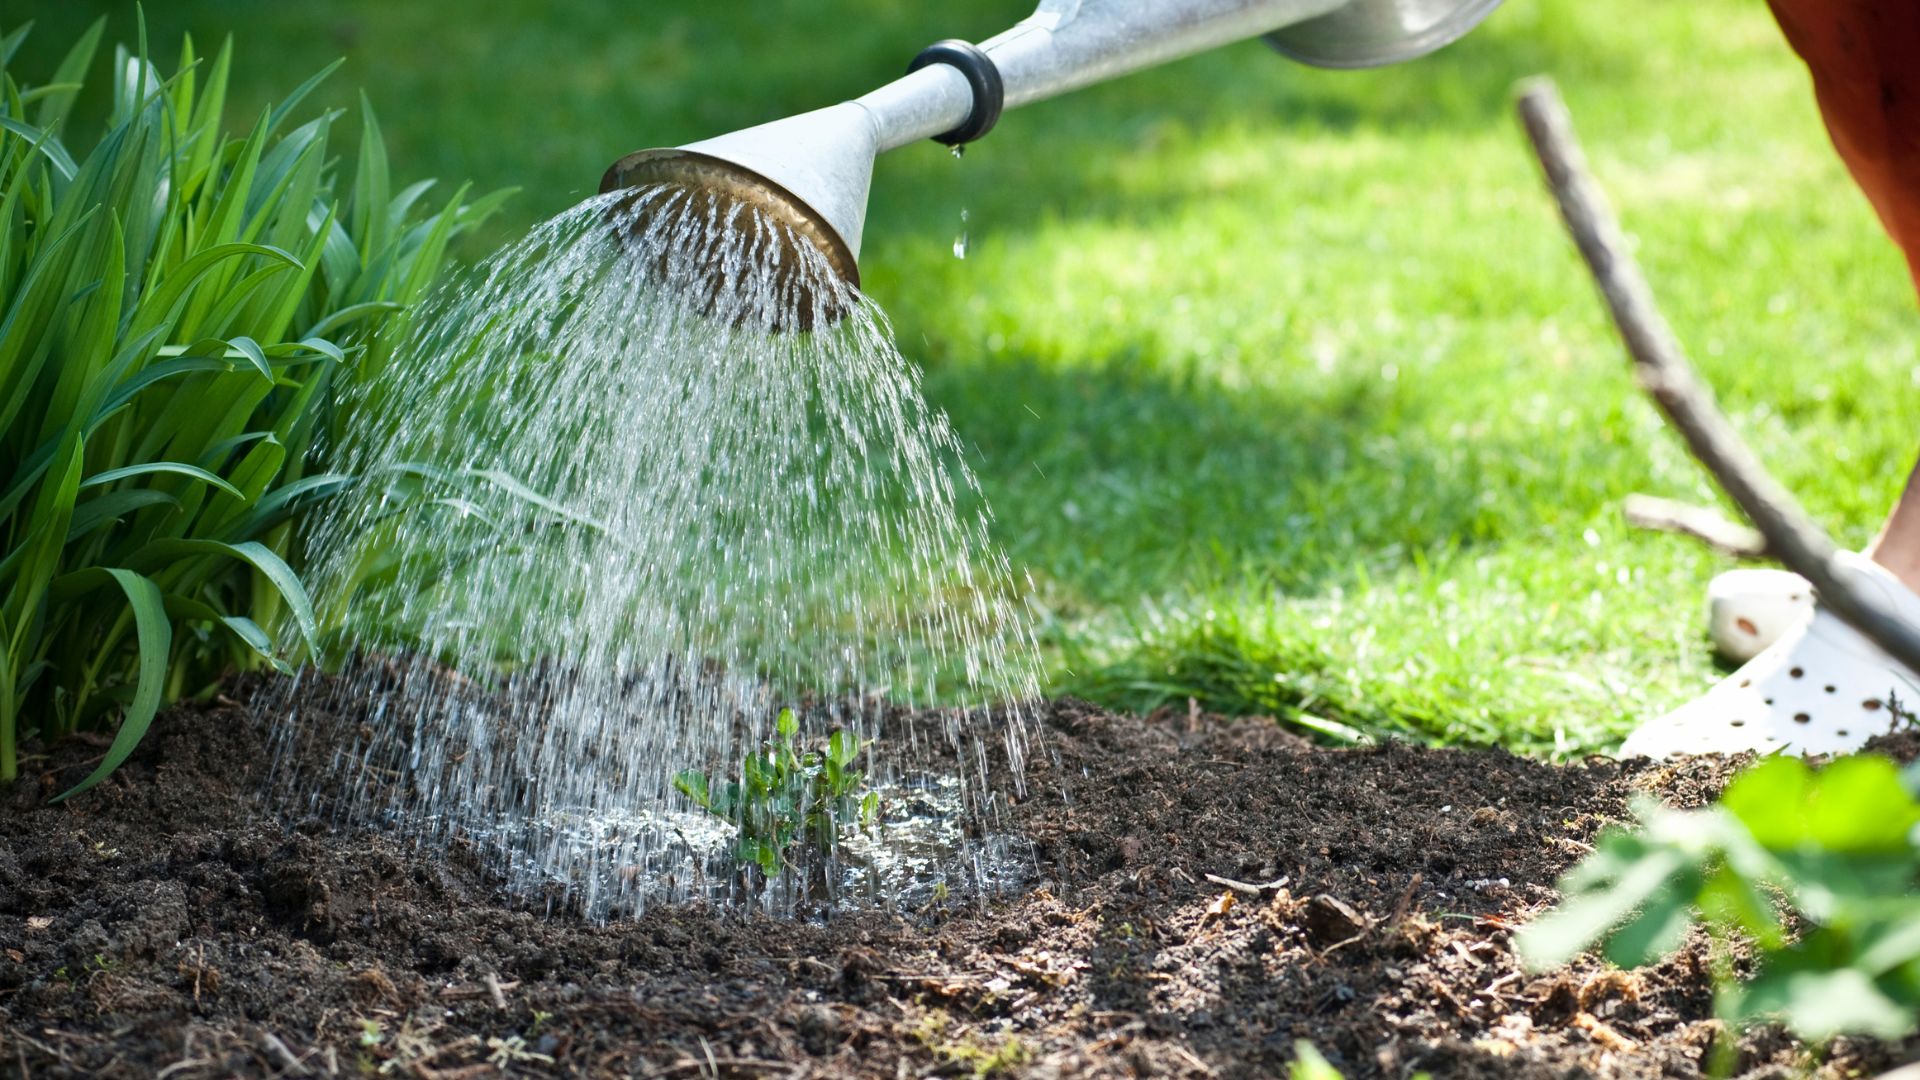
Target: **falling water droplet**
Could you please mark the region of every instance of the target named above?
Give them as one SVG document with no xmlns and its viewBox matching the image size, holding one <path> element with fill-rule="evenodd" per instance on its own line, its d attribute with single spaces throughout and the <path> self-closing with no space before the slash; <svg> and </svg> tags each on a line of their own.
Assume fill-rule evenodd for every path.
<svg viewBox="0 0 1920 1080">
<path fill-rule="evenodd" d="M 968 211 L 963 208 L 960 213 L 961 228 L 953 243 L 953 254 L 958 259 L 965 259 L 969 249 Z"/>
</svg>

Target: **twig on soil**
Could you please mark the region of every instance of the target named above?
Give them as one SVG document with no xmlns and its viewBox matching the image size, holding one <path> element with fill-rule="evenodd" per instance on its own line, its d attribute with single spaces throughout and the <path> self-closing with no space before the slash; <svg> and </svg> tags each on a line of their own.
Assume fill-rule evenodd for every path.
<svg viewBox="0 0 1920 1080">
<path fill-rule="evenodd" d="M 1239 892 L 1258 897 L 1267 894 L 1276 892 L 1289 883 L 1290 877 L 1286 875 L 1265 883 L 1253 884 L 1208 873 L 1204 875 L 1205 881 Z"/>
<path fill-rule="evenodd" d="M 1318 951 L 1309 950 L 1311 955 L 1318 961 L 1324 961 L 1334 953 L 1347 946 L 1353 944 L 1366 938 L 1373 929 L 1370 927 L 1348 937 L 1340 940 Z"/>
<path fill-rule="evenodd" d="M 487 973 L 483 979 L 496 1010 L 505 1011 L 508 1007 L 503 991 L 503 987 L 495 974 Z"/>
<path fill-rule="evenodd" d="M 1209 1077 L 1218 1075 L 1217 1071 L 1195 1055 L 1189 1050 L 1177 1043 L 1171 1043 L 1170 1048 L 1173 1052 L 1187 1060 L 1190 1064 L 1204 1075 Z"/>
<path fill-rule="evenodd" d="M 494 997 L 499 1008 L 506 1008 L 503 992 L 513 990 L 520 986 L 520 981 L 498 982 L 496 977 L 489 975 L 485 984 L 477 986 L 462 986 L 450 984 L 441 989 L 436 996 L 445 1001 L 464 1000 L 483 997 Z"/>
<path fill-rule="evenodd" d="M 1839 559 L 1836 545 L 1783 487 L 1766 472 L 1714 404 L 1659 310 L 1612 211 L 1590 172 L 1564 103 L 1550 78 L 1529 81 L 1516 105 L 1565 222 L 1600 291 L 1637 370 L 1641 384 L 1701 462 L 1759 531 L 1774 557 L 1809 580 L 1828 609 L 1911 669 L 1920 670 L 1920 627 L 1908 626 L 1860 570 Z"/>
<path fill-rule="evenodd" d="M 299 1057 L 295 1055 L 285 1043 L 270 1031 L 262 1030 L 259 1040 L 261 1048 L 277 1061 L 288 1074 L 299 1076 L 308 1076 L 308 1069 Z"/>
<path fill-rule="evenodd" d="M 1472 953 L 1461 941 L 1456 938 L 1450 942 L 1450 946 L 1459 957 L 1473 968 L 1485 967 L 1486 961 Z"/>
<path fill-rule="evenodd" d="M 1623 515 L 1629 524 L 1646 529 L 1688 536 L 1732 557 L 1757 560 L 1771 558 L 1771 551 L 1763 535 L 1756 529 L 1730 520 L 1712 509 L 1638 493 L 1628 495 L 1623 505 Z"/>
<path fill-rule="evenodd" d="M 412 1066 L 415 1074 L 423 1080 L 468 1080 L 490 1074 L 498 1074 L 502 1068 L 490 1062 L 480 1062 L 448 1069 L 432 1069 L 417 1063 Z"/>
<path fill-rule="evenodd" d="M 422 1080 L 451 1080 L 472 1067 L 462 1066 L 438 1070 L 429 1068 L 427 1064 L 447 1055 L 461 1052 L 480 1046 L 480 1037 L 469 1034 L 436 1046 L 429 1037 L 441 1027 L 437 1024 L 417 1029 L 409 1019 L 403 1023 L 392 1044 L 394 1054 L 380 1066 L 382 1076 L 398 1069 L 408 1071 Z M 374 1010 L 392 1016 L 383 1010 Z"/>
<path fill-rule="evenodd" d="M 1443 1001 L 1458 1015 L 1462 1017 L 1472 1016 L 1470 1008 L 1464 1004 L 1442 983 L 1436 980 L 1430 984 L 1430 989 L 1438 999 Z"/>
<path fill-rule="evenodd" d="M 1411 908 L 1413 899 L 1419 887 L 1423 883 L 1424 873 L 1416 872 L 1409 881 L 1406 887 L 1398 899 L 1393 913 L 1388 922 L 1388 927 L 1398 927 L 1405 919 Z"/>
<path fill-rule="evenodd" d="M 1145 1030 L 1147 1026 L 1145 1021 L 1135 1019 L 1109 1032 L 1101 1038 L 1087 1046 L 1086 1052 L 1089 1056 L 1102 1053 L 1114 1046 L 1119 1045 L 1129 1040 L 1131 1036 Z"/>
<path fill-rule="evenodd" d="M 645 1074 L 648 1078 L 660 1078 L 691 1072 L 702 1072 L 712 1069 L 711 1075 L 718 1076 L 721 1070 L 734 1071 L 778 1072 L 789 1071 L 790 1063 L 750 1058 L 714 1057 L 710 1047 L 705 1047 L 706 1055 L 701 1059 L 687 1059 L 655 1070 Z"/>
</svg>

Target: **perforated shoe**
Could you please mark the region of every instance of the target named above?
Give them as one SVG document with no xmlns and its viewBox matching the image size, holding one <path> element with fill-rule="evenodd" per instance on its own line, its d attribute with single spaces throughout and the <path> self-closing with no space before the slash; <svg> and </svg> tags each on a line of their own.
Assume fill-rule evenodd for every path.
<svg viewBox="0 0 1920 1080">
<path fill-rule="evenodd" d="M 1679 754 L 1731 753 L 1749 750 L 1803 754 L 1847 752 L 1858 748 L 1873 737 L 1908 723 L 1908 704 L 1920 698 L 1920 678 L 1835 616 L 1816 606 L 1807 621 L 1786 630 L 1775 642 L 1699 698 L 1638 728 L 1622 745 L 1620 756 L 1668 757 Z M 1920 598 L 1886 570 L 1860 555 L 1847 557 L 1867 581 L 1879 586 L 1895 611 L 1920 626 Z"/>
<path fill-rule="evenodd" d="M 1805 624 L 1812 617 L 1815 605 L 1812 587 L 1802 576 L 1787 570 L 1766 568 L 1741 568 L 1720 573 L 1709 584 L 1707 605 L 1710 636 L 1720 656 L 1736 663 L 1748 662 L 1788 632 Z"/>
</svg>

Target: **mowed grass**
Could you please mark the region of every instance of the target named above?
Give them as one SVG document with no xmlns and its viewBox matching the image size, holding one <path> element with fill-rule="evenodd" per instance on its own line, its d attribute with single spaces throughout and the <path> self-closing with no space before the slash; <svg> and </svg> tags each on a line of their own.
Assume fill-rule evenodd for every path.
<svg viewBox="0 0 1920 1080">
<path fill-rule="evenodd" d="M 866 283 L 969 445 L 1010 557 L 1033 576 L 1056 691 L 1129 707 L 1201 707 L 1563 755 L 1606 748 L 1640 718 L 1679 703 L 1715 678 L 1699 614 L 1705 580 L 1724 563 L 1688 542 L 1624 528 L 1618 503 L 1630 491 L 1711 502 L 1712 487 L 1640 397 L 1509 115 L 1512 83 L 1535 72 L 1555 75 L 1676 329 L 1766 462 L 1845 543 L 1865 543 L 1913 461 L 1919 324 L 1904 267 L 1827 146 L 1803 73 L 1757 0 L 1510 1 L 1479 33 L 1433 58 L 1383 72 L 1321 72 L 1289 64 L 1251 42 L 1012 114 L 959 162 L 932 144 L 891 154 L 878 167 L 862 263 Z M 892 76 L 927 40 L 985 36 L 1024 13 L 1018 2 L 981 3 L 958 15 L 903 2 L 549 5 L 535 0 L 278 5 L 175 0 L 148 8 L 153 37 L 238 35 L 237 104 L 264 103 L 336 55 L 348 60 L 325 93 L 342 105 L 363 84 L 405 172 L 524 187 L 506 227 L 519 228 L 592 191 L 605 163 L 633 147 L 683 142 L 854 94 Z M 131 10 L 94 0 L 31 0 L 46 49 L 103 10 L 130 37 Z M 970 244 L 964 261 L 952 253 L 964 209 Z"/>
</svg>

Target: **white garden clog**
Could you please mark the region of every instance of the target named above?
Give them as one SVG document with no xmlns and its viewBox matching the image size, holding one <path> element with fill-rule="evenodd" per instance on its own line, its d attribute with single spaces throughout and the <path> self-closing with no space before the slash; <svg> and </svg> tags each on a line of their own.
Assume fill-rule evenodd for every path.
<svg viewBox="0 0 1920 1080">
<path fill-rule="evenodd" d="M 1711 580 L 1708 590 L 1708 631 L 1718 654 L 1735 663 L 1746 663 L 1790 631 L 1807 623 L 1814 611 L 1814 593 L 1808 581 L 1790 570 L 1764 568 L 1741 568 L 1721 573 Z"/>
<path fill-rule="evenodd" d="M 1795 754 L 1834 753 L 1855 750 L 1871 738 L 1906 723 L 1907 710 L 1920 698 L 1920 678 L 1829 612 L 1816 608 L 1810 620 L 1785 632 L 1776 642 L 1698 699 L 1641 726 L 1622 745 L 1620 756 L 1667 757 L 1680 754 L 1786 751 Z M 1869 583 L 1878 585 L 1897 612 L 1920 625 L 1920 599 L 1885 569 L 1858 555 L 1848 557 Z"/>
</svg>

